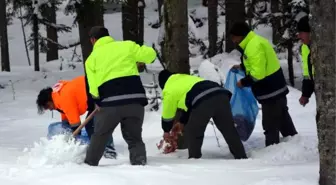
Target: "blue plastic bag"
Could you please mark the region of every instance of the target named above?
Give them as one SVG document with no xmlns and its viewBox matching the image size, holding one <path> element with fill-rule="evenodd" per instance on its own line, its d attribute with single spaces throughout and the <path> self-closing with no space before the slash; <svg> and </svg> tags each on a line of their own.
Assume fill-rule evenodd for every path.
<svg viewBox="0 0 336 185">
<path fill-rule="evenodd" d="M 257 102 L 252 92 L 251 88 L 247 87 L 241 88 L 237 87 L 237 82 L 242 78 L 246 76 L 243 71 L 235 69 L 231 69 L 228 73 L 224 87 L 232 93 L 232 96 L 230 101 L 234 122 L 239 135 L 242 141 L 247 141 L 254 129 L 257 115 L 259 110 Z"/>
<path fill-rule="evenodd" d="M 48 127 L 48 129 L 47 138 L 50 139 L 54 136 L 56 135 L 60 135 L 68 133 L 72 133 L 72 131 L 69 125 L 65 123 L 61 122 L 54 122 L 56 123 L 51 123 Z M 81 133 L 76 136 L 75 139 L 83 144 L 89 144 L 89 138 L 85 130 L 85 128 L 84 127 L 81 131 Z"/>
</svg>

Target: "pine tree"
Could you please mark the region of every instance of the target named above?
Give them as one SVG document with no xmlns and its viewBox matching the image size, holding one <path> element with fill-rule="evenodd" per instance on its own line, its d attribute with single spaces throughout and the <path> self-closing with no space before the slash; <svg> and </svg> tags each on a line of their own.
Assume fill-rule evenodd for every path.
<svg viewBox="0 0 336 185">
<path fill-rule="evenodd" d="M 8 20 L 7 9 L 5 0 L 1 0 L 0 3 L 0 35 L 1 59 L 1 67 L 2 71 L 10 71 L 10 61 L 9 57 L 8 38 L 7 26 Z"/>
<path fill-rule="evenodd" d="M 104 10 L 103 3 L 109 0 L 102 1 L 104 0 L 94 0 L 96 1 L 88 0 L 83 0 L 79 1 L 75 0 L 69 0 L 67 5 L 66 6 L 65 13 L 67 14 L 71 13 L 72 14 L 76 14 L 75 23 L 78 24 L 79 33 L 81 49 L 82 49 L 82 58 L 84 63 L 85 61 L 90 54 L 92 50 L 92 45 L 90 42 L 88 33 L 93 26 L 104 26 L 104 16 L 103 18 Z"/>
<path fill-rule="evenodd" d="M 336 127 L 335 121 L 336 119 L 336 103 L 335 94 L 336 90 L 335 61 L 336 60 L 335 53 L 335 20 L 335 6 L 336 4 L 334 0 L 326 0 L 322 1 L 312 0 L 310 8 L 312 16 L 310 23 L 311 23 L 311 60 L 315 70 L 315 89 L 317 109 L 316 121 L 318 136 L 319 162 L 319 185 L 336 185 L 336 163 L 336 147 L 335 139 Z"/>
<path fill-rule="evenodd" d="M 14 10 L 17 12 L 22 8 L 26 10 L 24 15 L 22 17 L 25 21 L 24 26 L 33 25 L 33 24 L 34 11 L 37 15 L 38 23 L 38 27 L 45 26 L 48 34 L 50 34 L 51 31 L 54 35 L 50 39 L 50 35 L 44 36 L 38 31 L 38 40 L 40 47 L 40 52 L 47 53 L 49 49 L 54 51 L 60 49 L 65 49 L 69 48 L 69 45 L 63 45 L 57 42 L 57 32 L 71 32 L 71 27 L 61 24 L 56 24 L 56 19 L 55 15 L 53 16 L 49 14 L 58 11 L 58 6 L 62 4 L 62 0 L 53 0 L 37 1 L 37 7 L 36 5 L 37 10 L 35 10 L 35 6 L 33 5 L 33 1 L 21 0 L 12 0 Z M 30 50 L 34 49 L 34 30 L 28 38 L 27 42 Z M 56 55 L 54 55 L 51 59 L 55 59 Z"/>
</svg>

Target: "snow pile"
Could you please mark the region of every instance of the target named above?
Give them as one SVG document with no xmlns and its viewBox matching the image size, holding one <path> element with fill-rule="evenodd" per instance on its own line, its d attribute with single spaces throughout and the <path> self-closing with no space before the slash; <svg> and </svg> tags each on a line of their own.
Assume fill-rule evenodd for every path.
<svg viewBox="0 0 336 185">
<path fill-rule="evenodd" d="M 66 135 L 58 135 L 53 137 L 49 140 L 46 138 L 41 138 L 39 143 L 34 142 L 34 147 L 30 148 L 31 149 L 25 148 L 24 151 L 24 155 L 18 158 L 18 163 L 22 164 L 26 164 L 32 167 L 38 167 L 46 165 L 58 165 L 68 163 L 81 163 L 84 161 L 87 145 L 81 145 L 80 142 L 75 141 L 75 139 L 70 137 Z"/>
<path fill-rule="evenodd" d="M 297 162 L 307 162 L 318 161 L 319 155 L 317 145 L 317 138 L 297 135 L 296 136 L 285 138 L 282 142 L 277 145 L 273 145 L 268 147 L 251 151 L 250 157 L 254 159 L 262 159 L 263 161 L 278 163 L 281 161 L 281 163 L 289 163 L 294 161 Z"/>
<path fill-rule="evenodd" d="M 207 80 L 210 80 L 215 82 L 221 85 L 225 82 L 225 77 L 218 67 L 216 66 L 208 60 L 204 60 L 200 65 L 198 71 L 199 72 L 199 76 Z"/>
<path fill-rule="evenodd" d="M 273 177 L 274 178 L 269 178 L 250 184 L 251 185 L 315 185 L 318 183 L 310 180 L 300 178 L 296 179 L 288 179 Z"/>
</svg>

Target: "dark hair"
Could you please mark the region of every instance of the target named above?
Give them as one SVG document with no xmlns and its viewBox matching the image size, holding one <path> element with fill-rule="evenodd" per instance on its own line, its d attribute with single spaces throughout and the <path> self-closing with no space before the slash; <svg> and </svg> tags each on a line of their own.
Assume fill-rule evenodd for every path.
<svg viewBox="0 0 336 185">
<path fill-rule="evenodd" d="M 165 69 L 161 71 L 158 76 L 159 85 L 161 89 L 164 89 L 165 84 L 167 80 L 168 80 L 170 76 L 174 74 L 175 73 L 173 73 L 168 70 Z"/>
<path fill-rule="evenodd" d="M 310 30 L 309 20 L 308 16 L 304 16 L 304 17 L 300 19 L 297 25 L 297 31 L 300 32 L 308 32 L 309 34 Z"/>
<path fill-rule="evenodd" d="M 243 22 L 238 22 L 234 23 L 230 30 L 230 34 L 236 36 L 243 36 L 245 37 L 251 30 L 250 26 L 245 22 L 241 21 Z"/>
<path fill-rule="evenodd" d="M 49 87 L 42 89 L 39 93 L 36 101 L 38 112 L 39 114 L 43 114 L 46 106 L 48 102 L 52 101 L 52 93 L 53 89 L 50 87 Z"/>
<path fill-rule="evenodd" d="M 97 39 L 97 40 L 103 37 L 108 36 L 109 36 L 109 34 L 108 29 L 102 26 L 95 26 L 91 28 L 89 33 L 89 37 L 92 38 Z"/>
</svg>

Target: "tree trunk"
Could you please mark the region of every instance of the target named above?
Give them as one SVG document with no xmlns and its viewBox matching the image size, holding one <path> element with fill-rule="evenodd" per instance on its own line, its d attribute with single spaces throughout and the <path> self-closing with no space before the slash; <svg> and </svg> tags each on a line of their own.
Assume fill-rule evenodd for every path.
<svg viewBox="0 0 336 185">
<path fill-rule="evenodd" d="M 38 23 L 39 23 L 38 19 L 37 14 L 33 14 L 33 32 L 34 48 L 34 70 L 36 71 L 40 71 L 39 60 L 39 30 Z"/>
<path fill-rule="evenodd" d="M 274 45 L 278 44 L 281 38 L 281 35 L 279 31 L 281 27 L 281 19 L 277 17 L 275 17 L 273 21 L 272 19 L 272 40 Z M 271 10 L 272 14 L 281 12 L 280 11 L 279 6 L 279 1 L 277 0 L 271 0 Z"/>
<path fill-rule="evenodd" d="M 293 61 L 293 42 L 290 38 L 287 42 L 287 49 L 288 57 L 287 55 L 289 74 L 289 79 L 292 86 L 294 86 L 294 78 Z M 283 9 L 282 12 L 290 15 L 292 11 L 291 4 L 290 6 L 291 0 L 284 0 L 282 1 L 283 5 Z M 286 20 L 289 18 L 285 17 L 283 21 L 283 22 L 287 22 L 291 20 Z"/>
<path fill-rule="evenodd" d="M 104 21 L 103 12 L 104 14 L 103 5 L 103 1 L 101 0 L 97 0 L 93 1 L 89 0 L 82 0 L 81 4 L 76 4 L 76 10 L 78 18 L 79 30 L 80 40 L 82 52 L 83 62 L 85 62 L 85 61 L 90 54 L 92 50 L 92 45 L 89 39 L 89 35 L 88 34 L 90 30 L 93 26 L 104 26 Z"/>
<path fill-rule="evenodd" d="M 7 22 L 6 4 L 6 0 L 1 0 L 0 3 L 0 37 L 1 55 L 1 67 L 2 71 L 10 71 L 10 63 L 9 54 L 8 41 Z"/>
<path fill-rule="evenodd" d="M 56 60 L 59 58 L 58 51 L 58 45 L 55 44 L 49 41 L 47 43 L 47 51 L 46 58 L 47 62 L 49 61 Z M 51 3 L 51 7 L 47 6 L 46 13 L 46 17 L 52 24 L 56 24 L 56 9 L 55 0 L 52 0 Z M 57 30 L 55 27 L 50 26 L 46 26 L 47 34 L 47 38 L 55 42 L 56 43 L 58 43 L 58 39 Z"/>
<path fill-rule="evenodd" d="M 164 0 L 164 15 L 165 33 L 164 53 L 163 53 L 167 68 L 172 72 L 176 72 L 181 73 L 190 74 L 189 54 L 188 31 L 188 0 Z"/>
<path fill-rule="evenodd" d="M 145 6 L 145 1 L 143 0 L 139 0 L 139 4 L 138 9 L 139 9 L 138 24 L 138 37 L 137 42 L 139 45 L 143 45 L 144 43 L 144 11 L 146 4 Z"/>
<path fill-rule="evenodd" d="M 23 19 L 22 16 L 23 16 L 22 12 L 22 8 L 20 5 L 19 9 L 20 21 L 23 35 L 23 39 L 25 47 L 26 54 L 28 62 L 28 65 L 31 66 L 31 63 L 28 49 L 26 35 L 24 27 Z"/>
<path fill-rule="evenodd" d="M 138 30 L 139 32 L 138 23 L 138 11 L 139 13 L 138 2 L 140 0 L 127 0 L 126 2 L 122 3 L 122 24 L 123 40 L 128 40 L 137 41 L 138 39 Z"/>
<path fill-rule="evenodd" d="M 225 51 L 227 52 L 231 52 L 235 47 L 234 43 L 231 40 L 229 32 L 234 23 L 238 21 L 245 21 L 245 0 L 227 0 L 225 1 L 225 5 L 226 11 L 225 9 L 226 15 L 226 33 L 225 38 L 226 36 L 225 45 Z"/>
<path fill-rule="evenodd" d="M 161 9 L 163 4 L 163 0 L 157 0 L 158 2 L 158 8 L 159 20 L 160 26 L 162 22 L 162 13 Z"/>
<path fill-rule="evenodd" d="M 205 7 L 209 6 L 208 5 L 208 0 L 202 0 L 202 5 Z M 210 0 L 210 1 L 211 1 L 212 0 Z"/>
<path fill-rule="evenodd" d="M 292 87 L 293 85 L 293 88 L 295 84 L 294 81 L 294 76 L 293 61 L 293 42 L 292 40 L 288 40 L 287 47 L 288 57 L 287 62 L 288 60 L 288 66 L 289 80 Z"/>
<path fill-rule="evenodd" d="M 316 119 L 318 132 L 320 161 L 319 182 L 320 185 L 336 185 L 335 172 L 335 150 L 335 140 L 336 136 L 335 123 L 336 116 L 335 95 L 336 90 L 335 87 L 336 83 L 335 78 L 335 36 L 335 0 L 329 0 L 321 1 L 313 0 L 311 2 L 310 10 L 312 15 L 311 26 L 312 30 L 311 35 L 312 42 L 311 47 L 311 57 L 315 70 L 315 84 L 317 107 L 317 112 Z"/>
<path fill-rule="evenodd" d="M 208 3 L 208 29 L 209 47 L 209 57 L 213 57 L 217 52 L 217 45 L 218 33 L 217 22 L 218 14 L 217 12 L 218 0 L 209 0 Z"/>
</svg>

